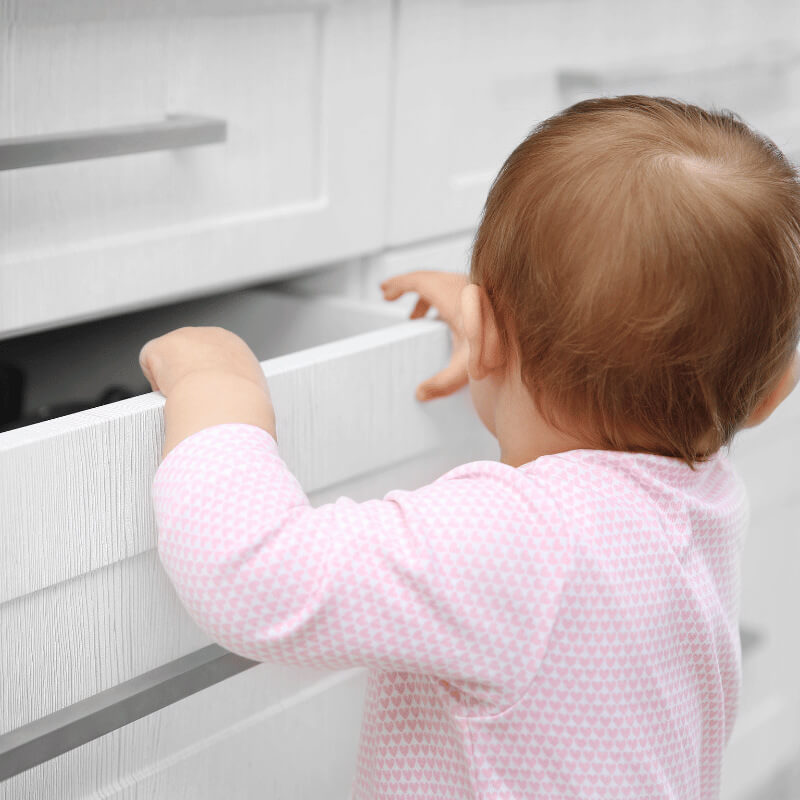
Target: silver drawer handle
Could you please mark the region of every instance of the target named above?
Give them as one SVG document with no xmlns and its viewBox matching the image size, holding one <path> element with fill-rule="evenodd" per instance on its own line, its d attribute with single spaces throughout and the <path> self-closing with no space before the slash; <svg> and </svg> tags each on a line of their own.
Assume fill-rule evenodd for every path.
<svg viewBox="0 0 800 800">
<path fill-rule="evenodd" d="M 197 146 L 225 141 L 227 137 L 227 126 L 225 120 L 195 115 L 171 115 L 161 122 L 15 138 L 0 140 L 0 171 L 131 154 Z"/>
<path fill-rule="evenodd" d="M 0 778 L 1 782 L 126 725 L 252 667 L 259 663 L 227 651 L 217 645 L 210 645 L 9 732 L 0 736 Z"/>
<path fill-rule="evenodd" d="M 203 648 L 0 736 L 0 782 L 43 763 L 248 669 L 260 664 L 230 652 L 216 645 Z M 741 628 L 742 649 L 746 651 L 757 648 L 763 640 L 763 633 L 747 628 Z"/>
</svg>

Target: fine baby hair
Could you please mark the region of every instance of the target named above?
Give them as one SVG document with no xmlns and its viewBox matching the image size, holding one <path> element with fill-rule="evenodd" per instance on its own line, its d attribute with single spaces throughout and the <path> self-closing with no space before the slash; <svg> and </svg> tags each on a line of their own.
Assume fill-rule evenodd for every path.
<svg viewBox="0 0 800 800">
<path fill-rule="evenodd" d="M 503 343 L 516 351 L 522 378 L 543 417 L 558 430 L 579 431 L 601 448 L 678 457 L 693 467 L 729 443 L 790 362 L 800 336 L 800 185 L 796 171 L 772 142 L 755 132 L 732 112 L 712 112 L 670 99 L 632 95 L 583 101 L 539 124 L 508 158 L 490 190 L 473 249 L 470 279 L 485 288 L 494 309 Z"/>
</svg>

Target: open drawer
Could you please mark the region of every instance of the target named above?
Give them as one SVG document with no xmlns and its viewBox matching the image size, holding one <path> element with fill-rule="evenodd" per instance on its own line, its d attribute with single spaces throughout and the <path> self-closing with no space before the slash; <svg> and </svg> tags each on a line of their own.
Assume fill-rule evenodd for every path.
<svg viewBox="0 0 800 800">
<path fill-rule="evenodd" d="M 0 661 L 1 735 L 202 648 L 210 642 L 183 611 L 159 564 L 150 491 L 163 443 L 163 396 L 151 393 L 0 434 Z M 406 321 L 396 308 L 333 298 L 299 298 L 256 289 L 64 329 L 45 351 L 31 338 L 3 343 L 3 359 L 29 366 L 31 404 L 43 403 L 48 389 L 70 397 L 82 379 L 103 383 L 141 381 L 136 356 L 145 340 L 185 324 L 222 325 L 240 334 L 263 362 L 275 406 L 281 454 L 316 504 L 345 494 L 359 500 L 425 483 L 460 462 L 496 456 L 493 440 L 481 430 L 465 392 L 427 405 L 415 401 L 414 386 L 447 363 L 450 336 L 444 324 L 434 320 Z M 114 782 L 182 748 L 197 748 L 196 736 L 219 737 L 203 714 L 257 714 L 261 704 L 287 701 L 331 674 L 265 664 L 208 692 L 222 692 L 219 708 L 196 706 L 205 723 L 175 725 L 179 732 L 167 745 L 158 716 L 174 719 L 180 712 L 169 708 L 130 727 L 141 732 L 110 735 L 0 784 L 0 796 L 32 796 L 43 786 L 63 797 L 98 790 L 93 781 Z M 125 736 L 138 737 L 136 746 L 122 743 Z M 85 394 L 93 395 L 97 387 L 82 385 Z M 241 717 L 224 723 L 241 727 Z"/>
</svg>

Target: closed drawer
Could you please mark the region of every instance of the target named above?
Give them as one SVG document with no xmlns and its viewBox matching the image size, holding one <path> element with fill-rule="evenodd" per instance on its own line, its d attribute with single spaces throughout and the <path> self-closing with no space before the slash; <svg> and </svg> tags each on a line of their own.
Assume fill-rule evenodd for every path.
<svg viewBox="0 0 800 800">
<path fill-rule="evenodd" d="M 176 114 L 195 114 L 225 121 L 226 140 L 212 144 L 0 171 L 0 337 L 242 285 L 380 247 L 383 234 L 388 110 L 389 0 L 319 0 L 288 3 L 271 0 L 206 0 L 199 2 L 56 3 L 34 0 L 0 8 L 0 140 L 159 123 Z"/>
<path fill-rule="evenodd" d="M 708 0 L 702 3 L 632 4 L 624 0 L 599 3 L 586 0 L 398 0 L 392 162 L 388 238 L 392 246 L 475 228 L 491 182 L 506 158 L 538 122 L 583 97 L 633 92 L 676 95 L 684 99 L 731 106 L 761 126 L 782 145 L 798 147 L 796 52 L 799 44 L 796 4 L 775 0 L 754 4 Z"/>
<path fill-rule="evenodd" d="M 219 800 L 223 798 L 348 800 L 354 778 L 366 684 L 366 671 L 354 670 L 324 674 L 301 668 L 286 669 L 264 663 L 213 686 L 6 781 L 0 784 L 0 797 L 4 800 L 44 800 L 92 797 L 119 800 Z"/>
<path fill-rule="evenodd" d="M 3 677 L 1 732 L 7 732 L 207 645 L 208 639 L 185 614 L 160 567 L 150 489 L 163 443 L 162 396 L 152 393 L 0 434 L 0 673 Z M 137 376 L 136 354 L 144 340 L 184 324 L 219 324 L 240 333 L 262 360 L 274 401 L 281 453 L 315 504 L 347 495 L 358 500 L 381 496 L 392 488 L 415 488 L 461 462 L 497 456 L 493 440 L 480 428 L 465 392 L 431 404 L 417 403 L 414 386 L 447 363 L 450 336 L 443 323 L 432 320 L 405 321 L 397 309 L 344 299 L 291 297 L 264 290 L 249 290 L 215 298 L 147 311 L 64 330 L 44 349 L 36 336 L 8 341 L 4 355 L 30 367 L 32 404 L 45 400 L 47 386 L 69 397 L 81 380 L 134 382 Z M 126 780 L 127 770 L 143 770 L 149 759 L 179 758 L 175 752 L 208 750 L 203 759 L 225 771 L 222 731 L 207 731 L 213 720 L 181 727 L 179 705 L 130 726 L 135 732 L 110 734 L 1 785 L 12 796 L 36 796 L 35 786 L 60 785 L 59 797 L 98 789 L 92 782 Z M 232 736 L 267 704 L 286 703 L 330 676 L 326 673 L 267 664 L 257 668 L 272 688 L 257 687 L 252 678 L 216 688 L 224 704 L 242 708 L 223 724 Z M 274 732 L 298 730 L 293 711 L 264 724 Z M 265 764 L 246 760 L 255 782 Z M 240 683 L 254 693 L 251 704 L 237 694 Z M 357 739 L 350 710 L 342 725 Z M 357 682 L 347 696 L 358 701 L 364 684 Z M 123 757 L 117 754 L 127 741 L 134 750 Z M 298 758 L 309 756 L 298 739 Z M 192 701 L 202 717 L 203 701 Z"/>
<path fill-rule="evenodd" d="M 490 185 L 504 160 L 538 120 L 545 118 L 558 109 L 555 63 L 570 34 L 570 15 L 574 12 L 577 25 L 592 6 L 584 0 L 569 3 L 472 0 L 399 0 L 397 17 L 396 78 L 388 240 L 392 247 L 475 228 Z"/>
</svg>

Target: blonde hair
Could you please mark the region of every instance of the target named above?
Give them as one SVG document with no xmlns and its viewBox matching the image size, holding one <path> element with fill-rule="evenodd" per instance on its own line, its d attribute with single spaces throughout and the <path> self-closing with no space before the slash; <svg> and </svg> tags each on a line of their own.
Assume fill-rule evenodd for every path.
<svg viewBox="0 0 800 800">
<path fill-rule="evenodd" d="M 729 441 L 787 366 L 800 336 L 800 186 L 797 173 L 771 141 L 751 130 L 731 112 L 711 112 L 666 98 L 626 96 L 582 101 L 538 125 L 508 158 L 490 189 L 472 252 L 471 280 L 485 288 L 494 307 L 504 345 L 517 351 L 523 380 L 543 417 L 558 430 L 583 435 L 604 449 L 649 452 L 683 459 L 690 466 L 706 460 Z"/>
</svg>

